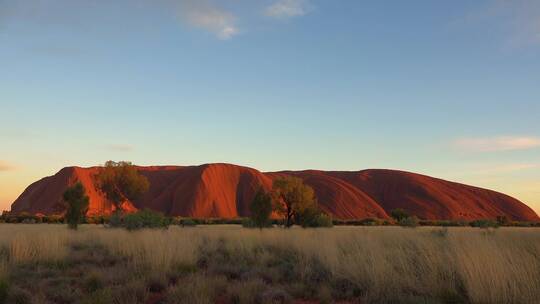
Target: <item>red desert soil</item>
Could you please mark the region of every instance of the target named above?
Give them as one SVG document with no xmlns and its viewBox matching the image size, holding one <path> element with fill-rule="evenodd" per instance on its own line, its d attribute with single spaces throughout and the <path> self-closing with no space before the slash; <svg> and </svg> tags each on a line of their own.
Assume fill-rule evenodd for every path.
<svg viewBox="0 0 540 304">
<path fill-rule="evenodd" d="M 263 173 L 254 169 L 228 164 L 208 164 L 199 166 L 164 166 L 138 167 L 141 174 L 147 177 L 150 182 L 150 189 L 141 199 L 131 202 L 125 202 L 124 209 L 131 210 L 146 208 L 160 211 L 168 215 L 201 218 L 211 217 L 228 218 L 240 217 L 249 215 L 248 205 L 259 187 L 270 189 L 274 178 L 289 175 L 300 177 L 314 189 L 322 209 L 336 218 L 345 219 L 354 219 L 371 217 L 386 218 L 392 209 L 402 208 L 424 219 L 473 219 L 494 218 L 503 214 L 512 220 L 529 221 L 539 221 L 539 217 L 532 209 L 516 199 L 497 192 L 408 172 L 376 169 L 357 171 L 290 171 Z M 95 188 L 92 179 L 98 168 L 66 167 L 53 176 L 44 178 L 30 185 L 12 205 L 12 211 L 16 213 L 23 212 L 49 214 L 57 214 L 63 212 L 62 193 L 70 185 L 77 181 L 83 183 L 90 198 L 89 215 L 110 214 L 113 208 Z"/>
</svg>

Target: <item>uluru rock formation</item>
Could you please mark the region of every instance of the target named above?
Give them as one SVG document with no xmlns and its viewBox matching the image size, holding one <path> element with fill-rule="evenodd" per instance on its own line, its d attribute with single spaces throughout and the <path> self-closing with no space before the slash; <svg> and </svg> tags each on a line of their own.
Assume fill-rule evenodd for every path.
<svg viewBox="0 0 540 304">
<path fill-rule="evenodd" d="M 149 191 L 139 200 L 125 203 L 124 209 L 131 210 L 147 208 L 159 211 L 171 216 L 235 218 L 249 215 L 249 204 L 259 187 L 270 189 L 274 178 L 290 175 L 302 178 L 305 183 L 313 187 L 322 210 L 339 219 L 382 218 L 389 218 L 390 211 L 396 208 L 402 208 L 423 219 L 437 220 L 446 219 L 479 219 L 506 216 L 511 220 L 528 221 L 536 221 L 540 219 L 533 210 L 518 200 L 506 195 L 493 191 L 408 172 L 376 169 L 357 171 L 288 171 L 263 173 L 255 169 L 228 164 L 208 164 L 199 166 L 162 166 L 138 167 L 139 172 L 148 178 L 150 185 Z M 84 185 L 90 198 L 89 215 L 109 214 L 112 210 L 112 206 L 94 186 L 92 178 L 99 168 L 66 167 L 53 176 L 44 178 L 30 185 L 12 205 L 12 211 L 16 213 L 22 212 L 50 214 L 62 213 L 65 209 L 62 199 L 62 194 L 68 186 L 78 181 Z"/>
</svg>

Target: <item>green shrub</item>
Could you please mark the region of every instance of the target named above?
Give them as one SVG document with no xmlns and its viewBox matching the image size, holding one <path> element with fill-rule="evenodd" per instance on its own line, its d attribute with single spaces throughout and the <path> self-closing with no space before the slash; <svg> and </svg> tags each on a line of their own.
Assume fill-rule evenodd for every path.
<svg viewBox="0 0 540 304">
<path fill-rule="evenodd" d="M 333 227 L 333 222 L 331 217 L 330 216 L 323 213 L 316 213 L 318 214 L 311 215 L 308 217 L 303 218 L 301 225 L 305 228 L 309 227 L 313 228 L 322 227 Z"/>
<path fill-rule="evenodd" d="M 108 221 L 108 226 L 114 228 L 118 228 L 123 226 L 123 218 L 121 213 L 119 212 L 114 212 L 109 216 Z"/>
<path fill-rule="evenodd" d="M 392 209 L 390 214 L 392 218 L 393 218 L 398 222 L 411 216 L 410 215 L 406 210 L 399 208 L 396 209 Z"/>
<path fill-rule="evenodd" d="M 419 219 L 415 216 L 411 216 L 409 217 L 403 218 L 398 222 L 400 226 L 406 227 L 413 228 L 417 227 L 419 224 Z"/>
<path fill-rule="evenodd" d="M 197 224 L 194 220 L 190 218 L 185 218 L 187 219 L 181 219 L 179 222 L 180 225 L 184 227 L 195 227 Z"/>
<path fill-rule="evenodd" d="M 106 217 L 102 216 L 88 216 L 90 217 L 86 217 L 85 220 L 87 224 L 103 224 L 107 222 Z"/>
<path fill-rule="evenodd" d="M 477 220 L 470 222 L 470 226 L 474 227 L 483 228 L 497 228 L 499 227 L 499 223 L 497 221 L 489 219 L 479 219 L 481 220 Z"/>
<path fill-rule="evenodd" d="M 469 223 L 465 220 L 461 219 L 460 220 L 456 220 L 448 221 L 450 223 L 447 225 L 442 225 L 445 226 L 450 226 L 461 227 L 468 226 Z"/>
<path fill-rule="evenodd" d="M 517 227 L 534 227 L 534 223 L 532 222 L 516 221 L 514 221 L 509 225 Z"/>
<path fill-rule="evenodd" d="M 46 223 L 55 224 L 59 224 L 64 222 L 64 217 L 60 215 L 49 215 L 51 216 L 47 216 L 43 217 L 43 222 Z"/>
<path fill-rule="evenodd" d="M 242 218 L 242 223 L 241 223 L 244 228 L 261 228 L 250 218 L 244 218 L 243 220 Z M 271 221 L 265 222 L 263 228 L 269 228 L 273 227 L 273 225 Z"/>
<path fill-rule="evenodd" d="M 21 212 L 17 214 L 17 221 L 20 223 L 24 222 L 26 220 L 31 220 L 35 219 L 35 216 L 27 212 Z"/>
<path fill-rule="evenodd" d="M 97 273 L 91 273 L 86 279 L 84 283 L 85 287 L 88 292 L 94 292 L 104 287 L 104 282 L 103 278 L 100 274 L 96 272 Z"/>
<path fill-rule="evenodd" d="M 469 222 L 462 220 L 420 220 L 419 225 L 424 226 L 432 226 L 451 227 L 456 227 L 467 226 Z"/>
<path fill-rule="evenodd" d="M 242 220 L 242 227 L 247 228 L 256 228 L 255 222 L 250 218 L 246 218 Z"/>
<path fill-rule="evenodd" d="M 380 221 L 378 219 L 372 218 L 366 218 L 359 221 L 358 225 L 365 226 L 373 226 L 380 225 Z"/>
<path fill-rule="evenodd" d="M 166 217 L 162 214 L 151 210 L 145 209 L 137 212 L 126 215 L 123 220 L 123 224 L 126 229 L 131 230 L 135 230 L 145 228 L 162 228 L 167 229 L 170 223 L 170 219 Z"/>
</svg>

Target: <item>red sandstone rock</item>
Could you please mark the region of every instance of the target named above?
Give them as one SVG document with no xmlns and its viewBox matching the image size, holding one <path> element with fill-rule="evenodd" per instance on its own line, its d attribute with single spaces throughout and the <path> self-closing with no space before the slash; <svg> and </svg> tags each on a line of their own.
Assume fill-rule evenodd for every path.
<svg viewBox="0 0 540 304">
<path fill-rule="evenodd" d="M 493 191 L 470 186 L 412 173 L 392 170 L 366 170 L 353 172 L 333 171 L 289 171 L 270 173 L 262 173 L 254 169 L 228 164 L 209 164 L 200 166 L 164 166 L 138 167 L 141 174 L 147 177 L 150 182 L 150 190 L 140 199 L 133 202 L 125 202 L 124 209 L 130 211 L 146 208 L 160 211 L 168 215 L 203 218 L 208 217 L 233 218 L 249 215 L 248 205 L 259 187 L 269 190 L 273 179 L 286 175 L 293 175 L 301 178 L 314 189 L 321 208 L 336 218 L 345 219 L 354 219 L 370 217 L 387 218 L 392 209 L 402 208 L 424 219 L 467 219 L 494 218 L 503 214 L 512 220 L 535 221 L 540 220 L 533 210 L 521 202 L 509 196 Z M 12 205 L 12 211 L 49 214 L 62 213 L 65 209 L 62 199 L 62 194 L 68 186 L 77 181 L 83 183 L 90 198 L 89 215 L 110 214 L 113 209 L 110 203 L 95 189 L 92 177 L 97 171 L 97 167 L 88 168 L 68 167 L 59 171 L 56 175 L 44 178 L 30 185 Z"/>
</svg>

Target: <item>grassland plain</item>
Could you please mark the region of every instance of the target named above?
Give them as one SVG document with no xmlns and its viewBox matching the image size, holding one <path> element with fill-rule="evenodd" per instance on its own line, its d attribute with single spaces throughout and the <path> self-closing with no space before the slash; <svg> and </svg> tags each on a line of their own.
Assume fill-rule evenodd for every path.
<svg viewBox="0 0 540 304">
<path fill-rule="evenodd" d="M 515 227 L 492 229 L 461 227 L 450 228 L 354 227 L 343 226 L 326 229 L 248 229 L 232 225 L 219 225 L 184 228 L 174 226 L 166 230 L 146 230 L 131 232 L 94 225 L 84 225 L 77 231 L 69 231 L 65 225 L 26 224 L 0 224 L 0 299 L 8 303 L 280 303 L 537 303 L 540 298 L 540 229 Z"/>
</svg>

